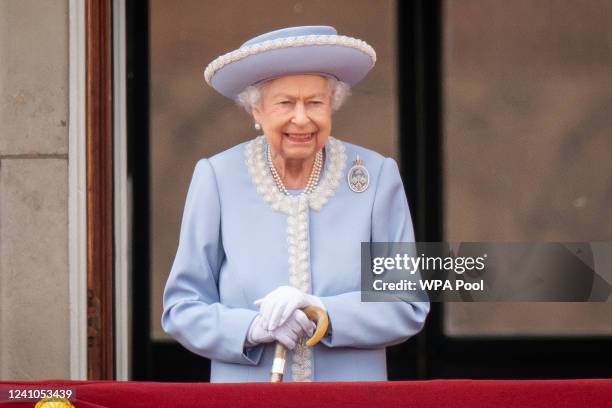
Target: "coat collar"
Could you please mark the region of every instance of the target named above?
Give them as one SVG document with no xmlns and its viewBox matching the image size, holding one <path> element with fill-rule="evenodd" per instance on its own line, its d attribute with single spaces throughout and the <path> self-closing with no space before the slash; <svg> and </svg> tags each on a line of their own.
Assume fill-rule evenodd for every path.
<svg viewBox="0 0 612 408">
<path fill-rule="evenodd" d="M 322 179 L 311 194 L 303 194 L 295 196 L 285 196 L 278 188 L 270 172 L 266 158 L 266 141 L 264 136 L 259 136 L 247 144 L 245 148 L 245 158 L 247 167 L 253 183 L 258 193 L 274 210 L 290 214 L 302 211 L 308 207 L 316 211 L 320 211 L 333 195 L 339 185 L 346 166 L 346 155 L 344 145 L 338 140 L 330 136 L 325 146 L 326 154 L 326 162 L 325 171 Z"/>
</svg>

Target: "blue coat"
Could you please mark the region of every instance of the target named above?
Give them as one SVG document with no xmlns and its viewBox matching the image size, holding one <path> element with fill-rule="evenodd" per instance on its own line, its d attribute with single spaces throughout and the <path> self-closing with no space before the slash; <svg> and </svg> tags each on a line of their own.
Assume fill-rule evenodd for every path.
<svg viewBox="0 0 612 408">
<path fill-rule="evenodd" d="M 291 245 L 301 245 L 293 242 L 288 227 L 291 211 L 290 204 L 306 198 L 294 196 L 282 201 L 280 192 L 269 190 L 273 179 L 256 155 L 255 142 L 265 147 L 263 136 L 197 162 L 186 200 L 177 252 L 164 293 L 162 324 L 164 330 L 191 351 L 212 360 L 211 382 L 268 382 L 274 353 L 274 343 L 245 348 L 246 333 L 258 310 L 252 302 L 280 286 L 293 284 L 291 274 L 299 270 L 291 267 Z M 328 335 L 312 349 L 308 364 L 310 381 L 383 380 L 387 379 L 385 347 L 403 342 L 421 329 L 429 309 L 429 303 L 391 302 L 365 303 L 360 301 L 360 245 L 362 241 L 414 242 L 412 221 L 396 162 L 370 150 L 331 138 L 326 147 L 325 166 L 319 192 L 313 193 L 312 202 L 302 208 L 305 220 L 307 245 L 303 260 L 306 288 L 321 299 L 328 312 L 331 328 Z M 358 155 L 369 173 L 369 186 L 364 192 L 356 193 L 349 188 L 347 173 Z M 285 381 L 292 381 L 292 369 L 285 369 Z M 289 351 L 288 364 L 293 359 Z"/>
</svg>

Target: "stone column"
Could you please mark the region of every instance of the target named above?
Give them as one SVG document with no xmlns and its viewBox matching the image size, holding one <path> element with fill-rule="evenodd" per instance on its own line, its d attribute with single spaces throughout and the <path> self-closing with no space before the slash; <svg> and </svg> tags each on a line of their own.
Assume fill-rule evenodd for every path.
<svg viewBox="0 0 612 408">
<path fill-rule="evenodd" d="M 68 232 L 68 0 L 0 0 L 0 380 L 16 379 L 68 378 L 70 374 Z"/>
</svg>

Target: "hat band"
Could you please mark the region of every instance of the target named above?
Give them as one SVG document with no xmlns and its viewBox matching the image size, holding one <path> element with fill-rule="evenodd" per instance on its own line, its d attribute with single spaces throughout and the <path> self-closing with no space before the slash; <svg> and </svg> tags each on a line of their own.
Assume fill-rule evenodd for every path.
<svg viewBox="0 0 612 408">
<path fill-rule="evenodd" d="M 211 85 L 211 79 L 216 72 L 228 64 L 238 61 L 242 59 L 262 52 L 283 48 L 308 46 L 319 45 L 331 45 L 342 46 L 356 49 L 364 53 L 370 57 L 373 66 L 376 61 L 376 53 L 372 47 L 364 41 L 354 38 L 346 36 L 330 35 L 309 35 L 305 36 L 300 36 L 288 37 L 266 41 L 241 48 L 223 55 L 212 61 L 207 67 L 204 72 L 204 76 L 207 83 Z"/>
</svg>

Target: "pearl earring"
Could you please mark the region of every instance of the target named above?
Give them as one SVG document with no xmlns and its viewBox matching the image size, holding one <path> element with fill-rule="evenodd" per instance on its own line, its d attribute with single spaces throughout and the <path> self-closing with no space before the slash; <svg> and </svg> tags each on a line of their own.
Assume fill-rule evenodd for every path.
<svg viewBox="0 0 612 408">
<path fill-rule="evenodd" d="M 261 125 L 259 123 L 255 123 L 254 126 L 255 129 L 257 130 L 261 130 Z"/>
</svg>

